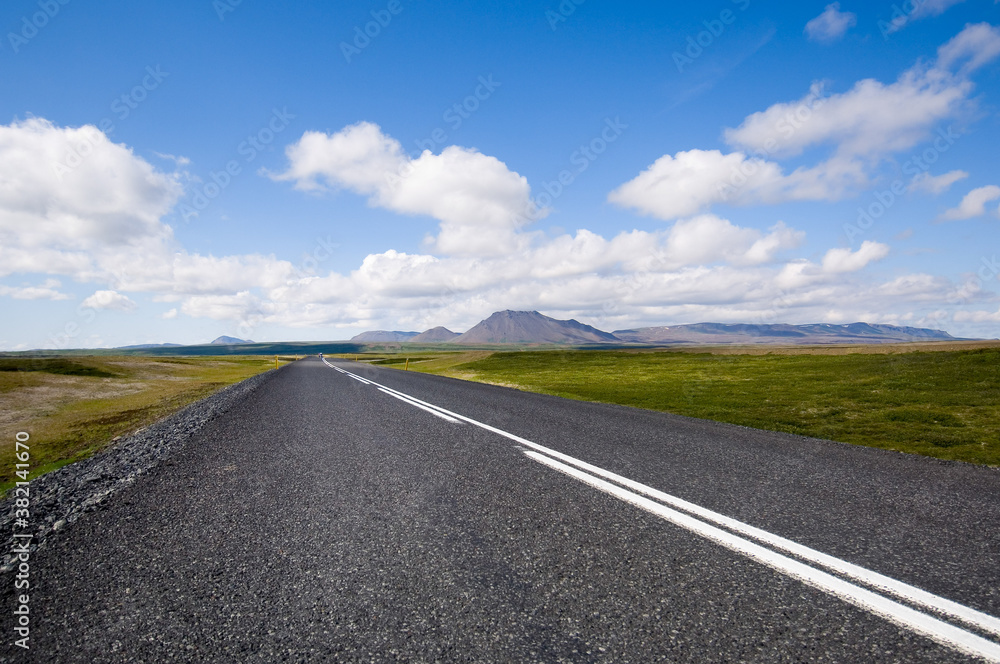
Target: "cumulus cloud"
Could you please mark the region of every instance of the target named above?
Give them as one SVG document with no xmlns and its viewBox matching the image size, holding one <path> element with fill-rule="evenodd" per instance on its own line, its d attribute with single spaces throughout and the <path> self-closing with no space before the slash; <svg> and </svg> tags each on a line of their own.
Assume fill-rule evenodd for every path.
<svg viewBox="0 0 1000 664">
<path fill-rule="evenodd" d="M 711 205 L 727 200 L 726 184 L 736 177 L 752 181 L 741 191 L 748 191 L 760 183 L 771 182 L 782 177 L 780 167 L 772 163 L 751 160 L 743 153 L 724 154 L 717 150 L 690 150 L 662 156 L 635 178 L 612 191 L 607 200 L 623 207 L 635 208 L 642 213 L 664 219 L 673 219 L 695 215 Z M 746 176 L 743 171 L 752 171 L 752 176 Z"/>
<path fill-rule="evenodd" d="M 430 216 L 441 222 L 435 248 L 446 254 L 505 253 L 515 249 L 517 229 L 537 214 L 526 178 L 511 171 L 500 160 L 477 151 L 450 145 L 438 155 L 426 150 L 416 159 L 408 157 L 398 141 L 386 135 L 372 122 L 360 122 L 333 134 L 306 132 L 300 140 L 286 149 L 290 167 L 283 173 L 270 175 L 277 181 L 293 181 L 298 189 L 344 188 L 368 197 L 369 204 L 405 214 Z"/>
<path fill-rule="evenodd" d="M 369 255 L 350 272 L 304 273 L 288 261 L 269 255 L 214 256 L 191 253 L 180 247 L 162 218 L 178 198 L 180 176 L 156 170 L 127 149 L 90 132 L 56 127 L 42 120 L 8 126 L 0 147 L 0 171 L 6 186 L 0 194 L 0 231 L 10 230 L 0 243 L 0 273 L 64 275 L 101 287 L 83 302 L 89 308 L 127 311 L 137 308 L 129 294 L 146 293 L 156 301 L 173 303 L 161 318 L 193 317 L 232 323 L 241 337 L 253 337 L 255 328 L 267 325 L 331 330 L 390 325 L 422 330 L 441 323 L 462 330 L 499 306 L 544 310 L 609 328 L 703 319 L 768 321 L 830 317 L 831 303 L 851 301 L 868 311 L 884 310 L 887 296 L 866 283 L 860 271 L 879 257 L 879 245 L 827 256 L 821 265 L 788 256 L 805 239 L 802 232 L 779 222 L 765 229 L 742 226 L 716 215 L 697 213 L 702 199 L 719 193 L 708 188 L 685 200 L 666 210 L 653 200 L 648 213 L 681 220 L 655 231 L 631 230 L 607 237 L 585 229 L 550 237 L 524 228 L 531 201 L 527 182 L 494 157 L 454 146 L 412 158 L 374 125 L 362 123 L 333 134 L 307 133 L 289 149 L 289 169 L 276 177 L 307 191 L 342 189 L 366 196 L 370 203 L 399 213 L 432 216 L 441 227 L 427 254 L 387 250 Z M 696 151 L 663 161 L 645 188 L 657 190 L 656 176 L 703 170 L 727 176 L 735 170 L 754 184 L 730 200 L 745 202 L 786 196 L 791 182 L 801 195 L 836 185 L 813 168 L 784 173 L 775 165 L 751 156 Z M 83 161 L 68 172 L 56 172 L 81 135 L 119 177 L 115 186 L 106 183 Z M 39 286 L 3 286 L 8 297 L 57 297 L 59 284 L 52 278 Z M 59 192 L 60 181 L 84 176 L 92 181 L 94 200 L 79 183 Z M 33 149 L 47 140 L 57 145 L 28 159 L 18 153 L 26 144 Z M 847 168 L 840 177 L 846 181 L 857 176 Z M 891 302 L 919 299 L 915 292 Z"/>
<path fill-rule="evenodd" d="M 969 176 L 968 172 L 961 170 L 954 170 L 941 175 L 933 176 L 927 172 L 921 173 L 914 177 L 909 186 L 910 191 L 924 192 L 936 195 L 944 192 L 954 183 Z"/>
<path fill-rule="evenodd" d="M 830 249 L 823 258 L 822 265 L 824 271 L 830 273 L 855 272 L 865 267 L 871 262 L 882 259 L 888 254 L 890 249 L 887 245 L 872 241 L 864 241 L 858 251 L 852 251 L 848 248 L 838 248 Z"/>
<path fill-rule="evenodd" d="M 695 215 L 717 204 L 748 205 L 798 200 L 839 200 L 847 190 L 865 183 L 866 175 L 859 163 L 848 160 L 831 160 L 812 168 L 802 167 L 786 174 L 777 163 L 738 152 L 724 154 L 718 150 L 691 150 L 661 157 L 637 177 L 610 192 L 607 200 L 620 206 L 632 208 L 644 214 L 667 220 Z"/>
<path fill-rule="evenodd" d="M 106 310 L 129 311 L 135 309 L 138 305 L 132 300 L 126 296 L 113 290 L 98 290 L 83 301 L 82 307 L 100 310 Z"/>
<path fill-rule="evenodd" d="M 53 300 L 62 300 L 69 299 L 69 295 L 59 291 L 58 289 L 61 285 L 60 281 L 53 279 L 49 279 L 39 286 L 30 286 L 26 285 L 18 287 L 14 287 L 5 285 L 0 285 L 0 296 L 10 297 L 14 299 L 29 300 L 38 300 L 42 299 Z"/>
<path fill-rule="evenodd" d="M 910 149 L 928 137 L 937 125 L 974 107 L 971 96 L 975 85 L 967 77 L 972 71 L 1000 55 L 1000 31 L 986 24 L 970 25 L 939 49 L 938 57 L 933 64 L 917 63 L 889 85 L 869 78 L 858 82 L 847 92 L 827 95 L 824 85 L 816 82 L 801 99 L 778 103 L 746 117 L 739 126 L 724 130 L 724 141 L 737 150 L 727 154 L 717 150 L 690 150 L 662 156 L 637 176 L 609 193 L 609 202 L 667 220 L 698 214 L 720 203 L 746 205 L 801 200 L 839 200 L 870 183 L 872 169 L 893 153 Z M 831 154 L 824 160 L 786 173 L 777 160 L 802 155 L 807 149 L 828 149 Z M 925 184 L 944 187 L 947 177 Z"/>
<path fill-rule="evenodd" d="M 941 215 L 940 219 L 948 221 L 962 220 L 985 215 L 987 213 L 986 204 L 1000 198 L 1000 186 L 994 185 L 989 185 L 974 189 L 965 195 L 957 207 L 948 210 Z"/>
<path fill-rule="evenodd" d="M 157 171 L 125 146 L 113 143 L 96 127 L 88 125 L 77 128 L 58 127 L 39 117 L 0 126 L 0 180 L 11 184 L 0 189 L 0 236 L 13 246 L 69 248 L 101 246 L 124 246 L 170 233 L 159 219 L 175 204 L 182 190 L 176 176 Z"/>
<path fill-rule="evenodd" d="M 216 295 L 197 295 L 186 298 L 181 308 L 184 314 L 193 317 L 232 321 L 246 321 L 258 319 L 262 320 L 269 312 L 269 307 L 266 302 L 248 290 L 232 294 Z"/>
<path fill-rule="evenodd" d="M 666 265 L 677 267 L 688 265 L 702 265 L 720 262 L 735 265 L 756 265 L 772 261 L 780 250 L 798 247 L 804 239 L 804 233 L 790 229 L 780 222 L 766 235 L 755 229 L 737 227 L 727 220 L 711 215 L 703 215 L 694 218 L 677 222 L 670 231 L 661 253 Z"/>
<path fill-rule="evenodd" d="M 375 194 L 388 183 L 390 177 L 397 176 L 409 159 L 399 142 L 383 134 L 379 126 L 369 122 L 359 122 L 331 135 L 322 132 L 308 131 L 295 143 L 286 147 L 286 155 L 290 163 L 288 168 L 283 174 L 273 174 L 271 178 L 280 181 L 292 181 L 297 189 L 309 191 L 322 189 L 326 186 L 349 189 L 361 194 Z"/>
<path fill-rule="evenodd" d="M 779 103 L 747 117 L 740 126 L 725 130 L 725 141 L 732 146 L 750 150 L 765 150 L 776 156 L 793 156 L 812 146 L 834 145 L 837 154 L 846 157 L 874 157 L 911 148 L 926 136 L 937 123 L 956 114 L 968 105 L 973 86 L 966 77 L 972 70 L 993 59 L 1000 53 L 1000 32 L 986 24 L 969 26 L 940 48 L 937 62 L 932 66 L 919 63 L 906 71 L 893 83 L 887 85 L 870 78 L 859 81 L 846 93 L 821 96 L 822 88 L 815 85 L 806 96 L 793 102 Z M 953 68 L 967 57 L 971 58 L 956 72 Z"/>
<path fill-rule="evenodd" d="M 178 174 L 160 172 L 126 146 L 113 143 L 94 126 L 60 127 L 39 117 L 0 126 L 0 215 L 0 274 L 31 273 L 66 275 L 80 281 L 109 281 L 114 279 L 113 263 L 128 255 L 141 256 L 145 267 L 156 265 L 160 256 L 171 254 L 172 230 L 161 220 L 183 193 Z"/>
<path fill-rule="evenodd" d="M 857 24 L 857 16 L 853 13 L 840 11 L 840 2 L 835 2 L 826 6 L 824 12 L 807 23 L 805 27 L 805 32 L 810 39 L 820 42 L 832 42 L 841 38 L 849 28 Z"/>
<path fill-rule="evenodd" d="M 193 254 L 176 245 L 171 228 L 162 220 L 182 195 L 181 174 L 160 172 L 126 146 L 114 143 L 95 127 L 62 128 L 40 117 L 0 126 L 0 214 L 0 276 L 32 273 L 66 275 L 83 282 L 104 282 L 113 288 L 105 293 L 132 291 L 189 294 L 238 292 L 251 283 L 259 287 L 276 287 L 294 276 L 293 265 L 270 256 L 251 255 L 218 257 Z M 55 297 L 47 286 L 40 291 L 8 290 L 7 295 Z M 102 307 L 105 301 L 98 297 L 92 303 Z"/>
</svg>

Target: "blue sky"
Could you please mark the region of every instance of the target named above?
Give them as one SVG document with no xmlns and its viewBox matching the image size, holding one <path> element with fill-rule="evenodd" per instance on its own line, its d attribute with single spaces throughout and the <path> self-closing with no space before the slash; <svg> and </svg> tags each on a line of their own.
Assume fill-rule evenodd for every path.
<svg viewBox="0 0 1000 664">
<path fill-rule="evenodd" d="M 990 0 L 925 0 L 908 3 L 789 3 L 730 0 L 674 7 L 673 3 L 531 2 L 287 2 L 187 0 L 157 3 L 9 0 L 0 14 L 0 304 L 5 312 L 0 349 L 114 346 L 150 342 L 199 343 L 224 334 L 259 340 L 341 340 L 367 329 L 423 330 L 439 324 L 461 332 L 498 309 L 532 309 L 610 329 L 698 322 L 880 322 L 945 329 L 958 336 L 1000 337 L 1000 181 L 995 154 L 1000 141 L 1000 5 Z"/>
</svg>

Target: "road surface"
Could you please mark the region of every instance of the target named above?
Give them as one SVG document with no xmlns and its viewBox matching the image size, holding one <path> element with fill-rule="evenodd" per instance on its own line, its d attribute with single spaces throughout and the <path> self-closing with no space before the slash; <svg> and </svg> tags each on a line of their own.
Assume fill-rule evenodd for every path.
<svg viewBox="0 0 1000 664">
<path fill-rule="evenodd" d="M 98 510 L 63 529 L 32 557 L 31 650 L 26 653 L 7 640 L 1 653 L 8 661 L 275 661 L 942 662 L 1000 661 L 1000 483 L 1000 473 L 991 470 L 622 407 L 578 402 L 425 375 L 313 357 L 284 367 L 251 395 L 197 433 L 184 450 Z"/>
</svg>

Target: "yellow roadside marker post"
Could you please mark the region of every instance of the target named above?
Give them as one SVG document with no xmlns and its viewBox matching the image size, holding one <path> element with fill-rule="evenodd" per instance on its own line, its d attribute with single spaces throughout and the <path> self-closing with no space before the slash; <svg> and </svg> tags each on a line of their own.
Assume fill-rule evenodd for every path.
<svg viewBox="0 0 1000 664">
<path fill-rule="evenodd" d="M 409 358 L 406 358 L 405 366 L 404 367 L 404 371 L 408 371 L 408 366 Z"/>
<path fill-rule="evenodd" d="M 275 359 L 275 369 L 278 369 L 278 357 L 276 354 Z"/>
</svg>

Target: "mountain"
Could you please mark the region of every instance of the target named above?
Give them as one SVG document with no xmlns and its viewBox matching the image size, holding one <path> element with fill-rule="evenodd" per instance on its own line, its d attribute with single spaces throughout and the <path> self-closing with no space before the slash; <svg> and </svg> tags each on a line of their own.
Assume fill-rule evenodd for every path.
<svg viewBox="0 0 1000 664">
<path fill-rule="evenodd" d="M 559 344 L 578 345 L 601 344 L 644 344 L 651 345 L 674 344 L 707 345 L 748 344 L 811 344 L 889 343 L 957 340 L 948 333 L 940 330 L 860 322 L 840 325 L 830 324 L 738 324 L 704 323 L 619 330 L 609 333 L 573 320 L 558 320 L 533 311 L 517 311 L 505 310 L 493 314 L 463 334 L 458 334 L 443 327 L 435 327 L 422 333 L 380 330 L 364 332 L 352 338 L 350 342 L 373 343 L 390 343 L 407 342 L 473 344 Z M 225 343 L 242 343 L 235 340 Z"/>
<path fill-rule="evenodd" d="M 652 327 L 615 331 L 613 335 L 625 342 L 652 344 L 673 343 L 708 344 L 820 344 L 853 343 L 896 343 L 900 342 L 956 340 L 945 331 L 938 330 L 859 322 L 845 325 L 823 324 L 792 325 L 788 324 L 737 324 L 703 323 L 665 327 Z"/>
<path fill-rule="evenodd" d="M 527 312 L 507 310 L 495 313 L 452 341 L 457 344 L 537 343 L 556 344 L 576 344 L 613 343 L 619 341 L 615 336 L 574 320 L 558 320 L 543 315 L 536 311 Z"/>
<path fill-rule="evenodd" d="M 210 342 L 211 345 L 226 345 L 249 344 L 256 343 L 250 340 L 244 340 L 237 338 L 223 335 Z"/>
<path fill-rule="evenodd" d="M 410 341 L 421 333 L 410 331 L 393 331 L 377 330 L 375 331 L 367 331 L 357 335 L 349 340 L 353 342 L 365 342 L 369 343 L 388 342 L 401 342 Z"/>
<path fill-rule="evenodd" d="M 459 333 L 453 332 L 442 326 L 439 326 L 428 330 L 410 339 L 411 342 L 447 342 L 461 335 Z"/>
</svg>

